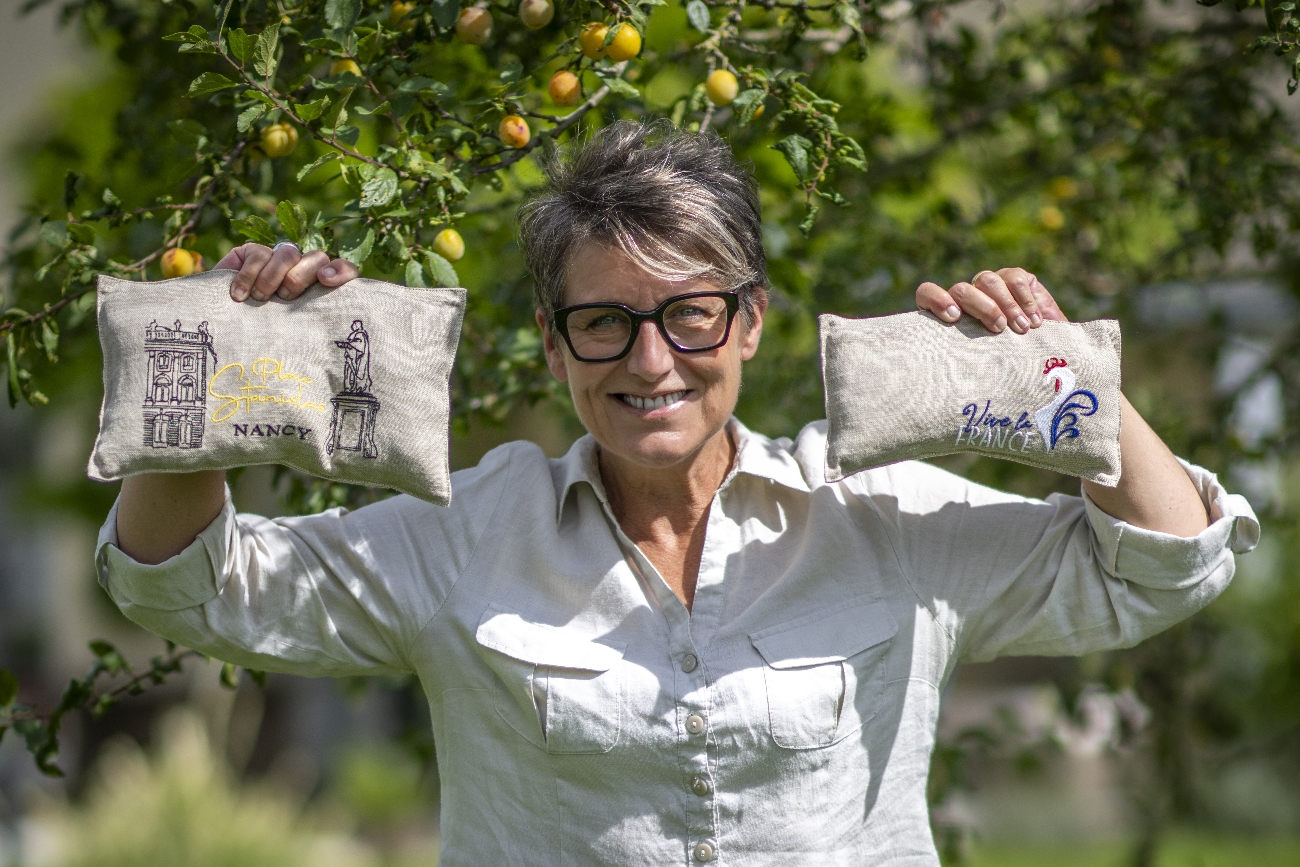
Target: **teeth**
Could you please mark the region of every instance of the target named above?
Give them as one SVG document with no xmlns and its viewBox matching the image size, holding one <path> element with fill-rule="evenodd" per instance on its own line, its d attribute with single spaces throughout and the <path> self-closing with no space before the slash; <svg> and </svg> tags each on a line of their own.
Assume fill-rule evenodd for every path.
<svg viewBox="0 0 1300 867">
<path fill-rule="evenodd" d="M 679 391 L 652 398 L 644 398 L 632 395 L 624 394 L 620 396 L 623 401 L 633 407 L 642 410 L 649 410 L 662 408 L 677 403 L 685 397 L 687 391 Z"/>
</svg>

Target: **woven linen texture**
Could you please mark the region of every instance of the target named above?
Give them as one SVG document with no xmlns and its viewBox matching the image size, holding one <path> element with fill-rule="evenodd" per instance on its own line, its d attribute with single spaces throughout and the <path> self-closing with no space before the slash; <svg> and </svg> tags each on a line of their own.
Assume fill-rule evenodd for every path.
<svg viewBox="0 0 1300 867">
<path fill-rule="evenodd" d="M 448 460 L 449 384 L 465 303 L 464 289 L 416 289 L 359 277 L 332 291 L 315 285 L 293 300 L 234 303 L 228 294 L 236 271 L 220 270 L 159 282 L 131 282 L 104 275 L 98 276 L 97 317 L 104 362 L 104 394 L 98 434 L 87 470 L 90 478 L 107 481 L 142 472 L 186 472 L 274 462 L 336 481 L 392 488 L 443 506 L 451 499 Z"/>
<path fill-rule="evenodd" d="M 828 430 L 826 479 L 832 483 L 862 469 L 969 450 L 1073 475 L 1113 488 L 1120 479 L 1120 329 L 1114 320 L 1067 323 L 1048 321 L 1023 336 L 1008 330 L 995 334 L 967 315 L 950 325 L 925 312 L 908 313 L 858 320 L 822 314 L 820 326 Z"/>
</svg>

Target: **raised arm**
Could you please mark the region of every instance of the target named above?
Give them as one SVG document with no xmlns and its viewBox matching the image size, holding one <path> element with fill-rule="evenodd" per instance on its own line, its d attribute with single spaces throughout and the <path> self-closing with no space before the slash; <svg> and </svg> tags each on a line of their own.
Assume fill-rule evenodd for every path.
<svg viewBox="0 0 1300 867">
<path fill-rule="evenodd" d="M 1195 484 L 1171 451 L 1125 398 L 1122 405 L 1120 445 L 1122 478 L 1115 489 L 1084 481 L 1083 486 L 1094 503 L 1110 516 L 1140 528 L 1190 538 L 1207 528 L 1210 519 Z M 1022 335 L 1045 320 L 1068 321 L 1053 298 L 1032 273 L 1016 267 L 994 271 L 982 271 L 969 282 L 959 282 L 947 290 L 932 282 L 923 283 L 916 292 L 917 306 L 949 322 L 955 322 L 963 312 L 978 319 L 993 333 L 1009 328 Z"/>
<path fill-rule="evenodd" d="M 117 512 L 117 546 L 140 564 L 159 564 L 183 551 L 219 515 L 225 500 L 225 472 L 220 470 L 181 474 L 155 473 L 132 476 L 123 481 Z M 274 296 L 290 301 L 316 282 L 331 289 L 359 276 L 354 264 L 342 259 L 332 260 L 320 250 L 304 254 L 288 245 L 274 250 L 251 242 L 231 250 L 215 267 L 239 271 L 231 287 L 232 301 L 263 301 Z"/>
</svg>

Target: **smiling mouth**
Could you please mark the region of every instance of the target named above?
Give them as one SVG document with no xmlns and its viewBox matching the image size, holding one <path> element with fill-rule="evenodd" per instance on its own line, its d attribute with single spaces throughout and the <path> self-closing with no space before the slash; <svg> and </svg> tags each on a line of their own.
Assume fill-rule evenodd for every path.
<svg viewBox="0 0 1300 867">
<path fill-rule="evenodd" d="M 619 399 L 631 407 L 645 411 L 659 409 L 672 405 L 684 399 L 688 392 L 683 390 L 653 397 L 641 397 L 629 394 L 618 394 Z"/>
</svg>

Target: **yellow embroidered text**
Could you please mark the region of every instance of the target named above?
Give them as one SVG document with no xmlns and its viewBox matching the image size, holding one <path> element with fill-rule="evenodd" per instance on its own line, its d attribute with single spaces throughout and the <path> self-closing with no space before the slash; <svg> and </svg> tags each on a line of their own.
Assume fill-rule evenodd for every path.
<svg viewBox="0 0 1300 867">
<path fill-rule="evenodd" d="M 270 358 L 259 358 L 247 367 L 237 362 L 225 365 L 213 376 L 208 389 L 212 396 L 222 401 L 210 417 L 214 424 L 229 419 L 242 407 L 246 413 L 251 411 L 253 404 L 263 403 L 282 404 L 324 413 L 325 408 L 322 403 L 304 399 L 302 393 L 303 386 L 311 384 L 312 379 L 288 371 L 281 362 Z M 276 390 L 276 386 L 283 382 L 288 383 L 288 390 Z M 223 393 L 230 390 L 237 393 Z"/>
</svg>

